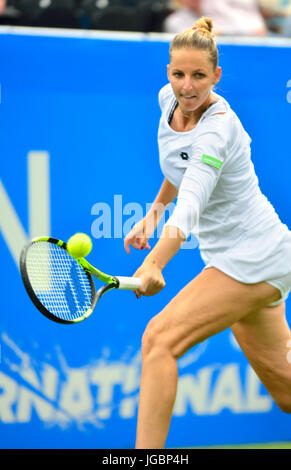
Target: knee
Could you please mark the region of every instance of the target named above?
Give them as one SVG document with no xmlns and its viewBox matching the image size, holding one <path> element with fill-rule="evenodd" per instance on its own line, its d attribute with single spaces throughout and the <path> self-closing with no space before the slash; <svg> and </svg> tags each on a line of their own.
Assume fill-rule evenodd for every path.
<svg viewBox="0 0 291 470">
<path fill-rule="evenodd" d="M 170 347 L 166 339 L 166 335 L 163 327 L 161 323 L 157 317 L 153 317 L 148 324 L 144 332 L 142 339 L 142 346 L 141 351 L 143 360 L 147 359 L 150 357 L 156 357 L 161 355 L 170 353 Z"/>
</svg>

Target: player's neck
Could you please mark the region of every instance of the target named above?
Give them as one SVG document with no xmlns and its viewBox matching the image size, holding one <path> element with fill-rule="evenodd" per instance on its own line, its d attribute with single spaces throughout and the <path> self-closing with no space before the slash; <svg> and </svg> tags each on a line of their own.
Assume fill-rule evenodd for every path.
<svg viewBox="0 0 291 470">
<path fill-rule="evenodd" d="M 173 115 L 171 123 L 171 127 L 175 130 L 179 132 L 186 132 L 196 127 L 202 115 L 205 111 L 209 106 L 210 106 L 211 102 L 208 98 L 207 102 L 203 103 L 200 107 L 193 111 L 188 111 L 184 109 L 179 105 L 177 107 Z"/>
<path fill-rule="evenodd" d="M 179 130 L 185 131 L 190 130 L 196 127 L 202 116 L 204 112 L 208 109 L 210 105 L 216 101 L 214 95 L 210 94 L 206 101 L 198 108 L 193 111 L 188 111 L 184 109 L 179 105 L 176 110 L 177 111 L 176 115 L 175 124 L 181 129 Z"/>
</svg>

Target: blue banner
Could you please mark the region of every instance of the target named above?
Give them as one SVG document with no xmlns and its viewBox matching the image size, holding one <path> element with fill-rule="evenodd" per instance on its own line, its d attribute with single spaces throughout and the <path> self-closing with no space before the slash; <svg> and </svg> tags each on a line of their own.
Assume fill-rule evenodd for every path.
<svg viewBox="0 0 291 470">
<path fill-rule="evenodd" d="M 47 36 L 20 32 L 0 33 L 1 83 L 0 197 L 1 309 L 0 336 L 0 448 L 134 448 L 141 361 L 141 338 L 146 325 L 183 286 L 200 272 L 203 266 L 195 240 L 190 240 L 165 269 L 166 287 L 158 296 L 137 300 L 133 292 L 113 292 L 103 297 L 91 317 L 78 325 L 55 325 L 39 313 L 26 294 L 19 273 L 19 253 L 29 239 L 39 235 L 51 235 L 66 241 L 75 231 L 91 234 L 94 247 L 87 260 L 103 271 L 115 275 L 133 275 L 146 253 L 134 250 L 128 256 L 123 248 L 123 236 L 147 211 L 163 180 L 158 159 L 157 132 L 160 113 L 157 97 L 159 89 L 167 82 L 166 70 L 169 42 L 162 40 L 143 38 L 132 40 L 125 36 L 118 40 L 108 38 Z M 195 347 L 179 360 L 179 387 L 167 447 L 182 447 L 291 440 L 290 418 L 277 407 L 247 362 L 231 332 L 227 330 Z M 216 91 L 228 100 L 252 138 L 252 156 L 262 190 L 274 205 L 283 222 L 291 226 L 289 183 L 290 177 L 291 47 L 272 45 L 220 44 L 220 62 L 223 70 L 222 79 Z M 287 300 L 287 314 L 290 319 L 290 300 Z M 286 345 L 286 361 L 290 353 Z"/>
</svg>

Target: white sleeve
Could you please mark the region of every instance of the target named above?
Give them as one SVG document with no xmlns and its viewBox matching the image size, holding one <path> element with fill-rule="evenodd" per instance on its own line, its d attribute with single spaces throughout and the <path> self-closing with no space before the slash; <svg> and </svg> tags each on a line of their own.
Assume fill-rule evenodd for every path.
<svg viewBox="0 0 291 470">
<path fill-rule="evenodd" d="M 190 233 L 206 206 L 220 176 L 225 158 L 227 147 L 227 140 L 221 131 L 221 126 L 205 129 L 198 137 L 192 147 L 192 156 L 186 169 L 178 192 L 177 203 L 175 209 L 165 225 L 178 227 L 184 234 L 187 240 Z"/>
</svg>

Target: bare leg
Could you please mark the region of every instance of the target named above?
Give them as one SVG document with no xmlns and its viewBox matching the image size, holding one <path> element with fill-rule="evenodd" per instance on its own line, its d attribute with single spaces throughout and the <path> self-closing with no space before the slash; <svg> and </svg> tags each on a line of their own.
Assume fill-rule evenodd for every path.
<svg viewBox="0 0 291 470">
<path fill-rule="evenodd" d="M 177 361 L 166 351 L 161 351 L 151 354 L 145 358 L 142 369 L 140 392 L 140 403 L 144 403 L 139 408 L 138 420 L 141 424 L 137 431 L 136 448 L 164 448 L 170 423 L 176 396 L 178 378 Z"/>
<path fill-rule="evenodd" d="M 169 428 L 176 395 L 178 378 L 177 359 L 187 352 L 191 347 L 209 337 L 229 327 L 247 315 L 280 298 L 280 293 L 276 288 L 264 282 L 252 285 L 242 284 L 214 268 L 205 270 L 185 287 L 168 305 L 163 311 L 151 320 L 143 336 L 142 353 L 142 370 L 136 444 L 136 448 L 153 449 L 164 448 Z"/>
<path fill-rule="evenodd" d="M 287 358 L 289 341 L 291 341 L 291 332 L 285 316 L 285 304 L 284 302 L 278 306 L 263 308 L 255 313 L 244 318 L 232 326 L 232 330 L 245 355 L 258 376 L 283 412 L 291 413 L 291 364 Z"/>
</svg>

